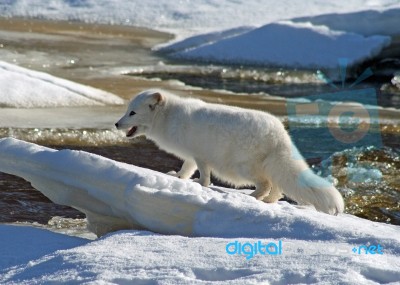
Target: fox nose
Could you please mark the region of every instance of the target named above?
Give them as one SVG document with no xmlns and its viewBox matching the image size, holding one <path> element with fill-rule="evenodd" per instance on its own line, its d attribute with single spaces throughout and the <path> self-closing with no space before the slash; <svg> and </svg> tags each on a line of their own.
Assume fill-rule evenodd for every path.
<svg viewBox="0 0 400 285">
<path fill-rule="evenodd" d="M 115 123 L 116 128 L 118 128 L 119 124 L 117 123 Z"/>
</svg>

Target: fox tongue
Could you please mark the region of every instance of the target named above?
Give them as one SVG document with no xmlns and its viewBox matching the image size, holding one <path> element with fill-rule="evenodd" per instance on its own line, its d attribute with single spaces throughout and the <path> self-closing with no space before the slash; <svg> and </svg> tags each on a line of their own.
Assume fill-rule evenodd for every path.
<svg viewBox="0 0 400 285">
<path fill-rule="evenodd" d="M 131 136 L 136 132 L 137 128 L 138 127 L 134 126 L 127 132 L 126 136 L 129 137 Z"/>
</svg>

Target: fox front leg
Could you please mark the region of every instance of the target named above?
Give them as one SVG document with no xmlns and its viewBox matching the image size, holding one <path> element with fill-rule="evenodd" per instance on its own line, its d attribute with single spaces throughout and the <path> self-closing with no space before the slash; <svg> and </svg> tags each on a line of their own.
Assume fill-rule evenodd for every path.
<svg viewBox="0 0 400 285">
<path fill-rule="evenodd" d="M 197 165 L 196 165 L 195 161 L 188 159 L 190 160 L 185 160 L 181 168 L 178 172 L 172 171 L 168 172 L 168 174 L 182 179 L 189 179 L 197 169 Z"/>
</svg>

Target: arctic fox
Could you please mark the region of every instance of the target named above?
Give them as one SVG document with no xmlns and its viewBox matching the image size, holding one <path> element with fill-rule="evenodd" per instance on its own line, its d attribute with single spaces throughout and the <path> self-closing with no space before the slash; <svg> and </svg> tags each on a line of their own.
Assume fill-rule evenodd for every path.
<svg viewBox="0 0 400 285">
<path fill-rule="evenodd" d="M 130 138 L 143 135 L 152 140 L 162 149 L 173 154 L 184 161 L 181 170 L 173 174 L 184 179 L 190 178 L 197 168 L 200 173 L 199 183 L 207 187 L 210 183 L 210 176 L 211 172 L 220 179 L 236 186 L 255 185 L 256 189 L 251 195 L 257 199 L 267 202 L 275 202 L 281 198 L 283 193 L 300 204 L 311 204 L 319 211 L 335 215 L 344 211 L 343 198 L 336 188 L 312 172 L 292 142 L 290 137 L 279 119 L 269 113 L 216 104 L 207 103 L 197 99 L 184 99 L 162 90 L 148 90 L 139 94 L 130 102 L 126 114 L 115 124 L 118 129 L 127 129 L 126 136 Z"/>
</svg>

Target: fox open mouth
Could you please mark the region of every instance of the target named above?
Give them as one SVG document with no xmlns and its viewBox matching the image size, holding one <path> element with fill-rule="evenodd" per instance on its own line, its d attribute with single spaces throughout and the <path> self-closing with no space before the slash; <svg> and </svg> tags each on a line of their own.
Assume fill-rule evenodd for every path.
<svg viewBox="0 0 400 285">
<path fill-rule="evenodd" d="M 130 137 L 134 135 L 137 130 L 137 126 L 133 126 L 126 134 L 126 137 Z"/>
</svg>

